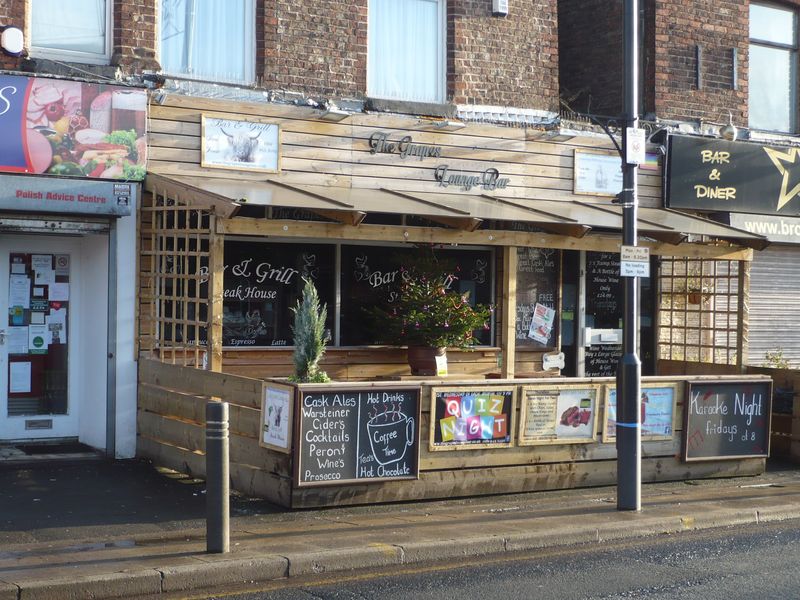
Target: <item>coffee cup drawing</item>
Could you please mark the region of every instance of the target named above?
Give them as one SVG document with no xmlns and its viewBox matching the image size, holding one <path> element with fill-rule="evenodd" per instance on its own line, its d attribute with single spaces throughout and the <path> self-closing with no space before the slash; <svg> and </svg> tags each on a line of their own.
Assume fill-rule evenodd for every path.
<svg viewBox="0 0 800 600">
<path fill-rule="evenodd" d="M 385 465 L 399 461 L 404 458 L 407 448 L 413 444 L 414 438 L 414 419 L 398 411 L 385 411 L 371 418 L 367 423 L 367 429 L 372 452 L 379 465 Z"/>
</svg>

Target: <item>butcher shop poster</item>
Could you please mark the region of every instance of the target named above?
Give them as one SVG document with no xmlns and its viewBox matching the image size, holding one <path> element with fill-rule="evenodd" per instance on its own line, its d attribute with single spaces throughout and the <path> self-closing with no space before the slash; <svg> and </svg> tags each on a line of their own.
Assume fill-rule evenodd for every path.
<svg viewBox="0 0 800 600">
<path fill-rule="evenodd" d="M 676 401 L 678 383 L 669 383 L 654 385 L 641 385 L 640 419 L 642 440 L 672 439 L 674 429 L 674 408 Z M 617 407 L 617 396 L 615 386 L 608 385 L 605 391 L 605 411 L 606 417 L 602 437 L 604 442 L 610 442 L 615 440 L 618 414 Z"/>
<path fill-rule="evenodd" d="M 201 166 L 204 167 L 262 172 L 278 172 L 280 168 L 280 127 L 276 124 L 251 118 L 243 119 L 202 114 Z"/>
<path fill-rule="evenodd" d="M 7 172 L 135 181 L 143 180 L 146 172 L 147 143 L 145 133 L 147 99 L 146 90 L 122 86 L 32 77 L 0 75 L 0 171 Z"/>
<path fill-rule="evenodd" d="M 597 439 L 598 387 L 583 385 L 559 385 L 557 386 L 523 386 L 522 391 L 520 422 L 518 445 L 524 445 L 590 443 Z"/>
</svg>

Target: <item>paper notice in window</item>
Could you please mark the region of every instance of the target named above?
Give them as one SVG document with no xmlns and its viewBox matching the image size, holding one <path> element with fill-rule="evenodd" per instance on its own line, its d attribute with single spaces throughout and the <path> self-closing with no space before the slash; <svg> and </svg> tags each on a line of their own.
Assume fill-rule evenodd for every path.
<svg viewBox="0 0 800 600">
<path fill-rule="evenodd" d="M 25 275 L 12 274 L 9 278 L 9 306 L 13 307 L 17 306 L 27 310 L 30 306 L 30 290 L 31 292 L 30 278 Z"/>
<path fill-rule="evenodd" d="M 35 271 L 35 284 L 40 285 L 49 285 L 55 283 L 55 270 L 51 268 L 41 269 Z"/>
<path fill-rule="evenodd" d="M 48 330 L 48 344 L 67 344 L 66 315 L 67 311 L 64 307 L 60 309 L 52 309 L 46 319 L 46 323 Z"/>
<path fill-rule="evenodd" d="M 7 345 L 9 354 L 28 354 L 28 328 L 24 326 L 14 326 L 8 328 Z"/>
<path fill-rule="evenodd" d="M 30 354 L 46 354 L 48 350 L 48 334 L 46 325 L 42 324 L 43 325 L 28 325 L 28 350 Z"/>
<path fill-rule="evenodd" d="M 9 393 L 31 393 L 31 362 L 10 362 L 10 370 Z"/>
<path fill-rule="evenodd" d="M 528 337 L 542 344 L 548 344 L 554 321 L 555 314 L 555 310 L 539 303 L 537 303 L 534 308 L 534 312 L 528 334 Z"/>
<path fill-rule="evenodd" d="M 69 283 L 53 283 L 49 285 L 49 295 L 48 300 L 52 302 L 53 301 L 69 301 Z"/>
</svg>

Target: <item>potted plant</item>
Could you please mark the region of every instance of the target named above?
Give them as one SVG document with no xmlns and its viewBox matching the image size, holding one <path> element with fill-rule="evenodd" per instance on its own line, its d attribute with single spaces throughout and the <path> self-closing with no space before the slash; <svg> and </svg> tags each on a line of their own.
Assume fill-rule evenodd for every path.
<svg viewBox="0 0 800 600">
<path fill-rule="evenodd" d="M 330 378 L 325 372 L 320 370 L 319 363 L 325 351 L 325 345 L 330 340 L 325 328 L 327 313 L 325 304 L 321 306 L 315 285 L 308 279 L 304 279 L 304 285 L 301 299 L 298 299 L 297 305 L 291 309 L 294 314 L 294 324 L 292 328 L 294 339 L 293 361 L 295 368 L 295 374 L 289 380 L 301 383 L 322 383 L 329 382 Z"/>
<path fill-rule="evenodd" d="M 446 351 L 448 347 L 467 348 L 476 343 L 475 330 L 488 329 L 492 308 L 482 305 L 471 305 L 468 293 L 461 293 L 452 288 L 459 277 L 432 256 L 421 260 L 409 268 L 402 268 L 400 286 L 386 307 L 374 310 L 374 314 L 379 317 L 387 341 L 408 346 L 408 360 L 413 375 L 434 375 L 446 373 Z"/>
</svg>

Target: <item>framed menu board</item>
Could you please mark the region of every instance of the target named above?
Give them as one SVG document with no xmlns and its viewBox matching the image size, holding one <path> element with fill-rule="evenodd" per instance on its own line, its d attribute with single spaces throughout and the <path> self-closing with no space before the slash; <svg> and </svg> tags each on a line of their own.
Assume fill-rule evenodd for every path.
<svg viewBox="0 0 800 600">
<path fill-rule="evenodd" d="M 298 487 L 352 483 L 368 483 L 378 481 L 418 478 L 419 460 L 419 389 L 381 388 L 355 390 L 345 387 L 316 392 L 303 392 L 300 400 L 295 449 L 296 481 Z"/>
<path fill-rule="evenodd" d="M 504 448 L 512 446 L 515 387 L 488 386 L 484 388 L 432 388 L 430 442 L 429 447 L 430 451 L 443 450 L 451 450 Z"/>
<path fill-rule="evenodd" d="M 642 440 L 672 439 L 675 428 L 675 408 L 681 384 L 676 383 L 664 383 L 642 384 L 641 389 L 641 412 L 640 419 Z M 616 385 L 606 385 L 604 394 L 605 420 L 602 435 L 603 442 L 610 442 L 616 440 L 617 406 Z"/>
<path fill-rule="evenodd" d="M 596 440 L 597 433 L 598 411 L 598 387 L 590 384 L 566 384 L 562 385 L 539 386 L 535 385 L 522 387 L 518 445 L 553 445 L 583 443 L 590 443 Z"/>
<path fill-rule="evenodd" d="M 545 349 L 557 347 L 558 321 L 555 317 L 558 307 L 558 294 L 560 278 L 561 254 L 560 250 L 526 247 L 517 247 L 516 323 L 515 340 L 518 347 Z"/>
</svg>

